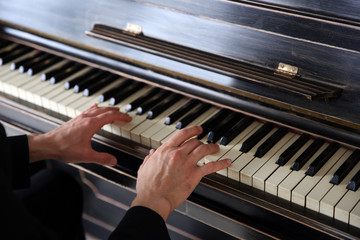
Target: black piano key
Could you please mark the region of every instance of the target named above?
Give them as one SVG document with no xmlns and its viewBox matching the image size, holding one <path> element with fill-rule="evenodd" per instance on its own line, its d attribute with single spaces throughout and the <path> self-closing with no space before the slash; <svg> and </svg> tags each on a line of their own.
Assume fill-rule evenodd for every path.
<svg viewBox="0 0 360 240">
<path fill-rule="evenodd" d="M 310 176 L 314 176 L 320 169 L 333 155 L 340 147 L 340 144 L 333 142 L 332 142 L 309 166 L 305 174 Z"/>
<path fill-rule="evenodd" d="M 72 88 L 77 84 L 85 79 L 86 79 L 97 73 L 100 70 L 96 69 L 92 69 L 88 71 L 87 71 L 79 76 L 69 81 L 66 81 L 64 85 L 65 89 L 70 89 Z M 51 81 L 52 85 L 53 84 L 52 82 L 56 83 L 61 80 L 64 80 L 60 78 L 60 77 L 52 77 L 50 81 Z M 53 78 L 56 80 L 54 81 L 52 81 Z"/>
<path fill-rule="evenodd" d="M 37 65 L 37 64 L 42 62 L 52 57 L 51 55 L 47 53 L 43 53 L 43 54 L 37 57 L 31 59 L 31 61 L 26 62 L 19 66 L 19 70 L 18 68 L 19 73 L 23 73 L 27 72 L 30 67 Z"/>
<path fill-rule="evenodd" d="M 222 109 L 219 111 L 202 124 L 201 125 L 202 129 L 203 129 L 202 133 L 197 136 L 198 139 L 202 139 L 203 137 L 207 136 L 209 132 L 215 128 L 224 118 L 228 117 L 228 115 L 232 112 L 228 109 Z"/>
<path fill-rule="evenodd" d="M 177 124 L 176 127 L 177 129 L 181 129 L 185 127 L 194 120 L 202 114 L 209 109 L 210 109 L 211 105 L 212 104 L 204 103 L 203 103 L 198 106 L 198 107 L 194 109 L 187 115 L 181 119 L 180 120 Z"/>
<path fill-rule="evenodd" d="M 280 155 L 278 160 L 275 163 L 281 166 L 285 165 L 295 154 L 309 139 L 311 137 L 307 134 L 303 134 L 289 147 Z"/>
<path fill-rule="evenodd" d="M 247 139 L 244 142 L 241 147 L 240 151 L 246 153 L 251 149 L 266 135 L 274 128 L 273 124 L 269 122 L 267 122 L 253 134 Z"/>
<path fill-rule="evenodd" d="M 300 156 L 296 159 L 291 167 L 291 169 L 297 171 L 301 169 L 305 164 L 316 152 L 324 143 L 324 140 L 319 138 L 317 138 Z"/>
<path fill-rule="evenodd" d="M 153 119 L 157 117 L 160 114 L 176 103 L 182 98 L 182 96 L 178 94 L 171 94 L 171 95 L 162 101 L 156 106 L 148 112 L 147 119 Z"/>
<path fill-rule="evenodd" d="M 74 65 L 76 63 L 72 62 L 67 62 L 67 63 L 56 68 L 47 72 L 42 73 L 41 77 L 41 81 L 45 81 L 50 80 L 51 77 L 61 73 L 65 71 L 65 69 L 66 69 Z"/>
<path fill-rule="evenodd" d="M 207 142 L 210 143 L 215 143 L 225 134 L 230 130 L 230 128 L 236 124 L 242 118 L 242 114 L 236 112 L 232 112 L 229 116 L 225 118 L 213 129 L 209 131 L 208 136 Z"/>
<path fill-rule="evenodd" d="M 145 86 L 145 84 L 141 82 L 133 82 L 132 84 L 122 89 L 119 89 L 115 95 L 115 96 L 110 98 L 109 103 L 109 104 L 113 106 L 117 104 L 131 95 L 135 93 L 141 89 Z"/>
<path fill-rule="evenodd" d="M 332 177 L 330 181 L 330 183 L 337 185 L 343 180 L 346 176 L 354 167 L 360 160 L 360 150 L 355 150 L 347 159 L 336 171 Z"/>
<path fill-rule="evenodd" d="M 14 62 L 10 65 L 10 70 L 14 71 L 15 70 L 19 68 L 20 66 L 32 61 L 35 58 L 41 57 L 39 56 L 46 54 L 43 52 L 38 52 L 34 54 L 21 60 Z"/>
<path fill-rule="evenodd" d="M 162 89 L 156 87 L 151 89 L 150 90 L 139 98 L 130 103 L 126 106 L 126 111 L 130 112 L 131 111 L 139 107 L 139 105 L 146 101 L 152 97 L 160 91 Z"/>
<path fill-rule="evenodd" d="M 50 76 L 50 84 L 56 84 L 62 81 L 68 77 L 76 73 L 86 67 L 85 66 L 85 65 L 78 63 L 73 63 L 63 67 L 65 68 L 59 71 L 61 72 L 56 73 L 52 76 Z M 76 77 L 74 80 L 74 81 L 70 83 L 70 81 L 65 83 L 65 89 L 69 89 L 75 86 L 77 82 L 75 81 Z M 96 69 L 92 69 L 89 73 L 88 71 L 89 76 L 97 71 Z M 87 74 L 82 75 L 83 76 Z M 91 71 L 94 70 L 93 72 Z"/>
<path fill-rule="evenodd" d="M 90 96 L 96 92 L 100 90 L 104 87 L 110 84 L 115 81 L 115 80 L 119 78 L 119 76 L 114 74 L 111 74 L 107 76 L 99 81 L 97 81 L 91 85 L 84 89 L 84 96 Z"/>
<path fill-rule="evenodd" d="M 101 94 L 99 98 L 99 102 L 103 102 L 109 99 L 114 96 L 120 91 L 121 91 L 131 84 L 133 81 L 129 79 L 128 79 L 121 82 L 113 88 Z"/>
<path fill-rule="evenodd" d="M 2 52 L 0 58 L 0 66 L 1 66 L 10 62 L 17 58 L 22 56 L 30 52 L 32 49 L 28 47 L 18 45 L 18 46 L 9 50 L 5 52 Z"/>
<path fill-rule="evenodd" d="M 165 90 L 162 90 L 156 94 L 142 103 L 137 107 L 137 115 L 141 115 L 148 111 L 149 110 L 158 103 L 165 98 L 170 95 L 170 92 Z"/>
<path fill-rule="evenodd" d="M 33 66 L 32 66 L 27 70 L 27 74 L 30 76 L 32 76 L 51 66 L 61 61 L 63 59 L 57 56 L 52 56 L 51 58 L 47 59 L 44 61 L 38 63 Z"/>
<path fill-rule="evenodd" d="M 256 151 L 254 156 L 260 158 L 264 156 L 275 144 L 279 142 L 281 138 L 285 136 L 288 132 L 287 128 L 283 127 L 280 127 L 277 131 L 272 134 L 265 142 L 260 145 Z"/>
<path fill-rule="evenodd" d="M 74 92 L 77 93 L 82 91 L 88 87 L 96 81 L 98 81 L 106 77 L 111 73 L 107 72 L 104 72 L 106 71 L 99 70 L 94 74 L 86 78 L 84 78 L 80 81 L 74 86 Z"/>
<path fill-rule="evenodd" d="M 166 118 L 165 123 L 167 125 L 169 125 L 173 123 L 177 120 L 182 117 L 195 107 L 197 105 L 201 102 L 200 101 L 195 99 L 193 99 L 191 100 L 177 110 L 171 114 Z"/>
<path fill-rule="evenodd" d="M 347 187 L 347 189 L 354 191 L 357 191 L 360 185 L 360 169 L 352 178 L 348 184 Z"/>
<path fill-rule="evenodd" d="M 247 116 L 238 122 L 233 126 L 232 126 L 230 130 L 223 135 L 220 140 L 220 144 L 225 146 L 230 142 L 238 135 L 250 125 L 254 120 L 254 118 Z"/>
</svg>

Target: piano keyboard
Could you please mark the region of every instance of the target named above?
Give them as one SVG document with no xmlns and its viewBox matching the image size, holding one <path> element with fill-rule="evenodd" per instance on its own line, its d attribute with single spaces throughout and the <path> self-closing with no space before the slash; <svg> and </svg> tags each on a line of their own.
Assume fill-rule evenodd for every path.
<svg viewBox="0 0 360 240">
<path fill-rule="evenodd" d="M 220 143 L 220 151 L 201 160 L 199 165 L 229 157 L 233 162 L 229 168 L 219 171 L 218 174 L 248 185 L 317 212 L 321 213 L 360 228 L 360 150 L 354 150 L 304 134 L 296 133 L 289 129 L 265 122 L 193 99 L 158 88 L 143 84 L 102 70 L 96 69 L 23 46 L 0 40 L 0 92 L 29 102 L 38 106 L 72 118 L 76 116 L 96 102 L 100 106 L 118 106 L 122 112 L 127 112 L 134 119 L 128 123 L 117 122 L 104 126 L 104 130 L 142 144 L 150 148 L 157 148 L 178 130 L 190 125 L 201 125 L 205 132 L 198 138 L 204 142 Z"/>
</svg>

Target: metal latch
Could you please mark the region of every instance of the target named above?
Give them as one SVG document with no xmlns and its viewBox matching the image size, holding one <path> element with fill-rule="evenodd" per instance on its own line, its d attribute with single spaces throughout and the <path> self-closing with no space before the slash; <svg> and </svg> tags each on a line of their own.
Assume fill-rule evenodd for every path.
<svg viewBox="0 0 360 240">
<path fill-rule="evenodd" d="M 127 23 L 127 25 L 125 29 L 125 32 L 130 34 L 133 35 L 138 35 L 142 34 L 142 27 L 139 25 L 134 24 L 130 23 Z"/>
<path fill-rule="evenodd" d="M 275 73 L 276 74 L 284 76 L 290 78 L 294 78 L 298 73 L 298 67 L 283 63 L 279 63 L 278 67 Z"/>
</svg>

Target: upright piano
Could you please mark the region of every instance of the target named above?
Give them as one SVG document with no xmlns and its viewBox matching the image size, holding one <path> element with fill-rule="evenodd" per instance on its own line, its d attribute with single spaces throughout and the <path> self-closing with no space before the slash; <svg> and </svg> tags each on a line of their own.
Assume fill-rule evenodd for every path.
<svg viewBox="0 0 360 240">
<path fill-rule="evenodd" d="M 135 194 L 136 171 L 150 149 L 158 147 L 175 132 L 188 125 L 202 125 L 205 131 L 200 141 L 220 143 L 220 152 L 200 160 L 199 165 L 229 157 L 234 161 L 229 168 L 205 177 L 187 200 L 169 218 L 167 223 L 171 237 L 177 239 L 357 239 L 360 235 L 360 8 L 358 1 L 252 0 L 201 0 L 195 1 L 173 0 L 125 0 L 51 1 L 1 0 L 0 8 L 0 117 L 10 133 L 46 132 L 62 124 L 96 102 L 101 106 L 114 105 L 134 117 L 131 123 L 113 123 L 105 126 L 93 139 L 93 146 L 96 150 L 110 152 L 118 158 L 117 167 L 107 167 L 94 164 L 75 164 L 67 165 L 48 160 L 48 167 L 62 168 L 72 174 L 82 183 L 85 194 L 84 219 L 86 232 L 98 238 L 105 238 L 116 225 L 128 207 Z"/>
</svg>

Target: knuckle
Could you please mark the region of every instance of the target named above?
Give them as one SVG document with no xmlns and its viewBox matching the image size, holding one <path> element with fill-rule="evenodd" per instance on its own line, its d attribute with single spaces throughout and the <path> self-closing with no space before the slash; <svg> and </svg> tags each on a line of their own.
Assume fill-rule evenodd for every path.
<svg viewBox="0 0 360 240">
<path fill-rule="evenodd" d="M 169 155 L 170 159 L 175 160 L 180 159 L 178 158 L 182 158 L 183 155 L 181 150 L 177 149 L 174 150 L 169 153 Z"/>
<path fill-rule="evenodd" d="M 92 126 L 95 122 L 95 119 L 91 117 L 87 117 L 89 118 L 85 118 L 83 121 L 83 124 L 88 127 L 88 126 Z"/>
</svg>

